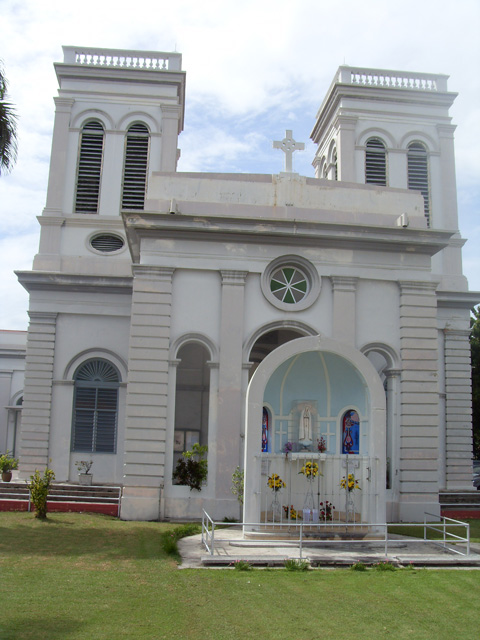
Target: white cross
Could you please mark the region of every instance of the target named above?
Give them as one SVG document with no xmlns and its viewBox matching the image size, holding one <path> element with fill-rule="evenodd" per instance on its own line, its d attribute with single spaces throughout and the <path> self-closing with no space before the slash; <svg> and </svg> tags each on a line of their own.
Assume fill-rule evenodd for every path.
<svg viewBox="0 0 480 640">
<path fill-rule="evenodd" d="M 305 143 L 296 142 L 293 138 L 292 134 L 292 130 L 286 130 L 286 135 L 284 139 L 280 141 L 273 141 L 273 148 L 280 149 L 285 153 L 285 171 L 290 173 L 293 172 L 292 165 L 292 157 L 294 152 L 305 149 Z"/>
</svg>

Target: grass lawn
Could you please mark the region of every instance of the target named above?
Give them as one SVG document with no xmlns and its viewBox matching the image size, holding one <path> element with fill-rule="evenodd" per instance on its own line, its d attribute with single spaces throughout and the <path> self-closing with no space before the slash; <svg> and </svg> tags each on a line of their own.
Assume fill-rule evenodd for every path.
<svg viewBox="0 0 480 640">
<path fill-rule="evenodd" d="M 479 637 L 480 616 L 478 606 L 480 570 L 408 570 L 386 571 L 315 570 L 306 572 L 289 572 L 285 570 L 178 570 L 175 562 L 162 551 L 161 533 L 174 526 L 165 523 L 123 522 L 108 517 L 82 514 L 52 514 L 44 523 L 25 513 L 0 513 L 0 640 L 148 639 L 153 640 L 215 639 L 304 640 L 327 638 L 337 640 L 403 639 L 422 640 L 469 640 Z"/>
</svg>

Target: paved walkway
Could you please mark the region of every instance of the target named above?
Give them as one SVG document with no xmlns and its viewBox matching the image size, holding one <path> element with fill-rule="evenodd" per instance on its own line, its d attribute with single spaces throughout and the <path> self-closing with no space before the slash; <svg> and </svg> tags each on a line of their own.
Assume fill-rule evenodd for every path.
<svg viewBox="0 0 480 640">
<path fill-rule="evenodd" d="M 282 566 L 287 558 L 300 558 L 300 551 L 298 541 L 289 541 L 271 542 L 267 540 L 255 540 L 243 538 L 238 528 L 215 530 L 215 546 L 213 555 L 208 554 L 201 540 L 201 534 L 181 539 L 178 544 L 182 559 L 181 568 L 224 567 L 231 566 L 237 560 L 245 560 L 253 565 L 264 566 Z M 462 568 L 480 568 L 480 544 L 474 542 L 470 546 L 470 555 L 461 555 L 430 541 L 426 542 L 413 538 L 392 535 L 389 539 L 387 560 L 402 567 L 411 564 L 419 566 Z M 335 566 L 347 566 L 357 562 L 372 564 L 386 560 L 384 541 L 369 540 L 345 541 L 306 540 L 303 544 L 302 558 L 308 560 L 312 566 L 330 567 Z M 465 553 L 466 545 L 449 546 Z"/>
</svg>

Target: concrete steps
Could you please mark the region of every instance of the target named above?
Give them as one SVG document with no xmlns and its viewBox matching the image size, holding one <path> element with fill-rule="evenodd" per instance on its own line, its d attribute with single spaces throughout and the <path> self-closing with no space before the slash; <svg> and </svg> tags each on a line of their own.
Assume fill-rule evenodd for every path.
<svg viewBox="0 0 480 640">
<path fill-rule="evenodd" d="M 480 491 L 472 490 L 473 491 L 459 492 L 449 491 L 440 493 L 439 498 L 442 516 L 449 517 L 455 519 L 476 519 L 480 518 Z"/>
<path fill-rule="evenodd" d="M 48 510 L 54 512 L 93 512 L 116 516 L 119 516 L 121 493 L 121 487 L 105 486 L 83 486 L 75 484 L 60 483 L 51 485 L 47 500 Z M 26 482 L 0 482 L 0 511 L 29 511 L 29 492 Z"/>
</svg>

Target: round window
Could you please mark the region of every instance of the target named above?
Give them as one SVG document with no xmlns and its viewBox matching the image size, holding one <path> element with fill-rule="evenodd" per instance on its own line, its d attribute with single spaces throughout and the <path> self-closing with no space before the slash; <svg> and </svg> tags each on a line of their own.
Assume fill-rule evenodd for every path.
<svg viewBox="0 0 480 640">
<path fill-rule="evenodd" d="M 291 311 L 299 311 L 307 308 L 313 304 L 320 293 L 321 281 L 315 266 L 307 260 L 300 256 L 289 255 L 277 258 L 267 266 L 261 277 L 261 286 L 263 294 L 272 305 L 280 309 Z"/>
<path fill-rule="evenodd" d="M 124 240 L 120 237 L 116 235 L 110 234 L 99 234 L 90 239 L 90 243 L 91 247 L 97 251 L 103 253 L 110 253 L 118 251 L 123 248 L 124 244 Z"/>
<path fill-rule="evenodd" d="M 286 266 L 278 269 L 272 274 L 270 281 L 270 290 L 275 297 L 282 302 L 288 304 L 295 304 L 301 301 L 307 295 L 308 289 L 308 281 L 306 276 L 301 270 L 294 266 Z"/>
</svg>

